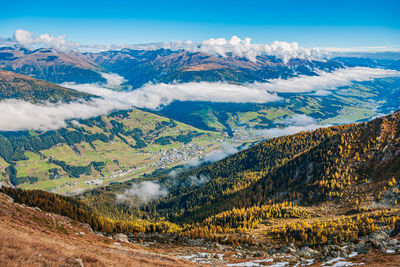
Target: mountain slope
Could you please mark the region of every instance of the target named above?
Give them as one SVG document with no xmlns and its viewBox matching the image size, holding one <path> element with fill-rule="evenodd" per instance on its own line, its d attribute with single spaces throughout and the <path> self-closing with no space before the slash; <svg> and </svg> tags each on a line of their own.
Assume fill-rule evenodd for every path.
<svg viewBox="0 0 400 267">
<path fill-rule="evenodd" d="M 148 82 L 162 82 L 166 83 L 177 82 L 198 82 L 202 81 L 215 82 L 225 81 L 232 83 L 243 83 L 257 81 L 261 81 L 273 78 L 282 78 L 291 77 L 297 75 L 316 75 L 316 70 L 330 71 L 342 66 L 342 63 L 332 62 L 327 62 L 311 61 L 299 59 L 292 59 L 286 64 L 274 57 L 262 56 L 257 57 L 256 63 L 245 58 L 236 58 L 229 54 L 225 57 L 217 56 L 200 52 L 194 53 L 186 51 L 174 51 L 162 49 L 149 51 L 140 50 L 123 49 L 119 51 L 109 51 L 98 53 L 90 53 L 86 55 L 95 62 L 110 71 L 118 74 L 128 79 L 128 83 L 135 88 L 139 87 Z"/>
<path fill-rule="evenodd" d="M 102 70 L 102 68 L 80 53 L 76 52 L 64 52 L 51 49 L 43 48 L 32 50 L 21 47 L 2 47 L 0 50 L 0 68 L 7 70 L 14 71 L 18 73 L 33 76 L 39 79 L 42 79 L 56 83 L 70 82 L 83 83 L 106 82 L 106 81 L 98 72 Z"/>
<path fill-rule="evenodd" d="M 258 206 L 265 204 L 291 201 L 305 205 L 336 201 L 344 206 L 365 201 L 365 205 L 376 205 L 382 199 L 389 207 L 400 195 L 391 195 L 390 190 L 395 190 L 397 185 L 392 179 L 400 176 L 400 111 L 369 122 L 324 128 L 311 132 L 302 132 L 294 135 L 274 138 L 215 163 L 179 173 L 175 176 L 154 177 L 153 180 L 169 190 L 169 196 L 146 204 L 142 207 L 142 211 L 153 211 L 156 216 L 167 216 L 170 220 L 178 222 L 197 222 L 209 216 L 235 208 Z M 130 185 L 116 185 L 104 190 L 84 193 L 84 196 L 93 207 L 100 206 L 106 201 L 110 207 L 116 206 L 113 202 L 114 194 L 122 193 Z M 95 198 L 102 193 L 102 199 Z M 390 181 L 392 186 L 386 187 Z"/>
<path fill-rule="evenodd" d="M 197 219 L 234 208 L 249 207 L 273 202 L 292 201 L 305 204 L 320 203 L 329 200 L 340 201 L 341 205 L 353 204 L 357 201 L 371 204 L 384 198 L 388 205 L 392 205 L 399 196 L 392 196 L 389 191 L 396 183 L 396 179 L 389 188 L 385 187 L 392 178 L 400 177 L 400 111 L 396 113 L 364 123 L 324 129 L 320 129 L 316 132 L 302 133 L 291 136 L 273 139 L 216 163 L 188 173 L 182 173 L 182 177 L 189 175 L 210 175 L 210 181 L 203 186 L 188 192 L 178 193 L 157 205 L 161 212 L 164 208 L 172 213 L 182 208 L 186 211 L 180 218 L 186 220 Z M 283 161 L 279 160 L 280 155 L 276 156 L 277 151 L 268 147 L 271 142 L 281 143 L 285 147 L 290 148 L 294 146 L 295 153 L 289 153 L 285 150 L 277 152 L 284 153 Z M 232 182 L 240 185 L 238 190 L 229 189 Z M 317 140 L 308 144 L 303 142 L 308 139 Z M 246 182 L 246 176 L 250 176 L 252 183 Z M 303 149 L 295 148 L 299 144 L 304 145 Z M 392 201 L 388 201 L 384 196 L 391 196 Z M 196 199 L 200 199 L 200 204 L 196 205 Z M 268 161 L 271 154 L 273 161 Z"/>
<path fill-rule="evenodd" d="M 97 53 L 82 53 L 75 51 L 58 51 L 54 49 L 44 48 L 33 50 L 17 47 L 0 47 L 0 68 L 13 71 L 57 83 L 69 82 L 84 83 L 106 82 L 99 72 L 104 70 L 119 74 L 128 80 L 128 84 L 133 88 L 137 88 L 149 82 L 162 82 L 166 83 L 179 82 L 197 82 L 202 81 L 217 82 L 224 81 L 232 83 L 244 83 L 275 78 L 285 78 L 300 75 L 316 75 L 318 71 L 331 71 L 344 65 L 335 61 L 311 61 L 300 59 L 292 59 L 285 65 L 282 60 L 269 56 L 258 56 L 255 62 L 245 58 L 237 58 L 228 53 L 226 57 L 218 56 L 201 52 L 194 53 L 182 50 L 176 51 L 163 49 L 155 50 L 140 50 L 124 49 L 116 51 L 108 51 Z"/>
<path fill-rule="evenodd" d="M 149 112 L 135 109 L 127 111 L 117 111 L 107 115 L 83 120 L 67 120 L 67 127 L 52 131 L 36 131 L 0 132 L 0 181 L 9 185 L 18 186 L 30 189 L 37 188 L 56 191 L 60 189 L 64 192 L 79 190 L 130 177 L 148 173 L 160 168 L 167 168 L 183 162 L 191 157 L 206 153 L 215 148 L 216 142 L 214 137 L 222 137 L 220 133 L 201 130 Z M 0 70 L 0 100 L 22 100 L 35 103 L 42 102 L 66 102 L 83 99 L 88 99 L 95 96 L 59 86 L 53 83 L 8 71 Z M 160 155 L 163 150 L 165 155 Z"/>
<path fill-rule="evenodd" d="M 56 266 L 178 266 L 191 266 L 191 263 L 155 253 L 121 241 L 116 242 L 105 237 L 93 233 L 88 225 L 82 224 L 69 218 L 13 203 L 11 198 L 1 193 L 0 194 L 0 243 L 1 247 L 0 260 L 4 266 L 20 266 L 35 265 Z"/>
<path fill-rule="evenodd" d="M 133 178 L 160 168 L 168 168 L 187 160 L 191 157 L 202 155 L 214 149 L 217 143 L 216 138 L 222 138 L 220 133 L 205 131 L 141 110 L 114 112 L 108 115 L 85 120 L 76 120 L 68 122 L 66 128 L 45 132 L 24 131 L 18 132 L 0 132 L 0 178 L 5 183 L 29 189 L 33 188 L 60 192 L 71 192 L 114 182 Z"/>
<path fill-rule="evenodd" d="M 80 98 L 89 98 L 91 95 L 70 89 L 42 80 L 37 79 L 24 75 L 18 74 L 14 72 L 0 70 L 0 99 L 20 99 L 31 102 L 46 101 L 55 102 L 62 101 L 64 102 L 74 100 Z"/>
</svg>

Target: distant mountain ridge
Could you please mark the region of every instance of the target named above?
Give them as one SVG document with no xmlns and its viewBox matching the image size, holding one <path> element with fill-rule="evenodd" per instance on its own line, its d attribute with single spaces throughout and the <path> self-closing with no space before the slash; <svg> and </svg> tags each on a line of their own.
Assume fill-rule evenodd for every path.
<svg viewBox="0 0 400 267">
<path fill-rule="evenodd" d="M 317 75 L 321 71 L 330 72 L 339 68 L 358 66 L 399 69 L 399 63 L 395 53 L 394 59 L 358 57 L 352 54 L 330 58 L 321 61 L 293 58 L 285 64 L 282 59 L 265 55 L 257 56 L 255 62 L 245 57 L 239 58 L 230 53 L 223 56 L 201 52 L 191 52 L 184 50 L 159 49 L 155 50 L 136 50 L 127 48 L 119 50 L 111 50 L 95 53 L 83 53 L 76 51 L 61 51 L 51 48 L 41 48 L 33 50 L 15 45 L 14 47 L 0 47 L 0 68 L 57 83 L 69 82 L 82 83 L 105 83 L 106 79 L 99 72 L 112 72 L 124 77 L 132 90 L 150 82 L 156 83 L 191 82 L 209 81 L 207 82 L 250 83 L 255 81 L 264 82 L 269 79 L 286 78 L 302 75 L 312 76 Z"/>
<path fill-rule="evenodd" d="M 59 51 L 49 48 L 41 48 L 34 50 L 15 46 L 17 47 L 0 47 L 0 68 L 13 71 L 57 83 L 69 82 L 82 83 L 103 83 L 107 81 L 101 76 L 100 71 L 106 71 L 116 73 L 126 78 L 131 88 L 137 88 L 149 82 L 159 83 L 186 82 L 198 82 L 203 81 L 214 82 L 245 83 L 276 78 L 285 78 L 300 75 L 317 75 L 317 71 L 332 71 L 343 66 L 342 63 L 328 60 L 324 61 L 312 61 L 296 58 L 290 60 L 285 64 L 282 60 L 272 56 L 258 56 L 254 62 L 246 58 L 238 58 L 229 53 L 225 57 L 201 52 L 190 52 L 183 50 L 174 51 L 166 49 L 150 50 L 137 50 L 127 49 L 106 51 L 98 53 L 81 53 L 77 51 Z"/>
<path fill-rule="evenodd" d="M 20 99 L 33 102 L 44 101 L 56 102 L 61 101 L 63 102 L 82 98 L 86 99 L 94 96 L 89 94 L 66 88 L 53 83 L 23 75 L 9 71 L 0 70 L 0 99 Z"/>
<path fill-rule="evenodd" d="M 18 73 L 33 76 L 39 79 L 42 79 L 56 83 L 70 82 L 83 83 L 106 82 L 99 72 L 103 69 L 88 58 L 79 52 L 68 52 L 58 51 L 54 49 L 43 48 L 32 50 L 22 47 L 0 47 L 0 68 L 7 70 L 14 71 Z"/>
<path fill-rule="evenodd" d="M 228 53 L 225 57 L 199 52 L 190 52 L 183 50 L 175 51 L 163 49 L 155 50 L 141 50 L 124 49 L 116 51 L 108 51 L 97 53 L 88 53 L 87 56 L 95 62 L 110 71 L 125 77 L 134 88 L 139 87 L 148 82 L 162 82 L 166 83 L 177 82 L 198 82 L 202 81 L 215 82 L 225 81 L 231 83 L 242 83 L 258 81 L 263 81 L 274 78 L 283 78 L 292 77 L 298 75 L 317 75 L 316 71 L 331 71 L 343 66 L 341 63 L 326 61 L 310 61 L 303 59 L 292 59 L 286 64 L 280 59 L 270 56 L 258 56 L 256 61 L 254 62 L 246 58 L 237 58 Z"/>
</svg>

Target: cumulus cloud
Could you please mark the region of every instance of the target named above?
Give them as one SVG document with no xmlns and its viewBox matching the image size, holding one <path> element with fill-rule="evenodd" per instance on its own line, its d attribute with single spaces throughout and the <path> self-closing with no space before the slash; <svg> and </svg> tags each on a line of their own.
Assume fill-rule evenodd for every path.
<svg viewBox="0 0 400 267">
<path fill-rule="evenodd" d="M 323 50 L 310 48 L 301 47 L 296 41 L 291 43 L 285 42 L 275 41 L 270 44 L 251 44 L 251 38 L 240 39 L 238 36 L 232 36 L 229 40 L 222 38 L 213 38 L 200 42 L 185 41 L 156 43 L 157 44 L 136 45 L 136 48 L 153 50 L 161 48 L 175 50 L 185 50 L 191 52 L 202 52 L 210 54 L 213 54 L 225 57 L 230 53 L 234 56 L 247 58 L 252 61 L 256 61 L 256 57 L 262 55 L 274 56 L 281 59 L 286 63 L 290 58 L 299 58 L 311 60 L 321 60 L 328 55 Z"/>
<path fill-rule="evenodd" d="M 116 197 L 117 202 L 122 203 L 127 203 L 131 204 L 140 203 L 145 203 L 162 197 L 168 195 L 168 190 L 157 183 L 150 181 L 141 181 L 143 182 L 133 184 L 131 188 L 126 190 L 121 194 L 117 194 Z"/>
<path fill-rule="evenodd" d="M 300 58 L 310 60 L 322 60 L 329 55 L 324 50 L 311 48 L 306 48 L 301 46 L 296 42 L 291 43 L 279 41 L 275 41 L 270 44 L 255 44 L 251 43 L 251 38 L 242 39 L 236 36 L 232 36 L 230 39 L 220 38 L 213 38 L 199 42 L 187 41 L 164 42 L 147 44 L 130 45 L 96 46 L 86 47 L 89 49 L 95 49 L 95 51 L 128 48 L 138 50 L 148 50 L 169 49 L 174 51 L 183 50 L 191 52 L 202 52 L 225 57 L 231 54 L 235 57 L 241 57 L 246 58 L 252 61 L 256 61 L 256 57 L 262 55 L 274 56 L 281 59 L 286 63 L 292 58 Z"/>
<path fill-rule="evenodd" d="M 32 32 L 21 29 L 16 30 L 12 39 L 0 38 L 0 46 L 18 44 L 27 47 L 46 47 L 61 50 L 78 50 L 82 52 L 94 52 L 94 53 L 111 50 L 120 50 L 126 48 L 137 50 L 148 50 L 169 49 L 174 51 L 185 50 L 191 52 L 202 52 L 225 57 L 229 55 L 236 57 L 243 57 L 255 62 L 257 56 L 263 55 L 274 56 L 282 60 L 286 63 L 293 58 L 299 58 L 309 60 L 323 60 L 331 55 L 331 53 L 358 52 L 398 52 L 400 47 L 364 47 L 346 48 L 322 47 L 308 48 L 300 46 L 297 42 L 293 42 L 275 41 L 269 44 L 260 44 L 252 43 L 250 38 L 246 38 L 242 39 L 234 35 L 230 39 L 220 38 L 212 38 L 200 42 L 186 41 L 163 42 L 143 44 L 91 44 L 83 45 L 78 42 L 74 42 L 66 40 L 66 35 L 56 36 L 52 34 L 44 33 L 37 36 Z"/>
<path fill-rule="evenodd" d="M 39 47 L 44 47 L 53 48 L 59 50 L 75 50 L 81 45 L 77 42 L 66 41 L 66 35 L 56 36 L 45 33 L 38 36 L 34 36 L 34 33 L 21 29 L 17 29 L 14 34 L 14 40 L 19 44 L 26 47 L 36 46 Z"/>
<path fill-rule="evenodd" d="M 118 50 L 126 48 L 137 50 L 148 50 L 169 49 L 174 51 L 185 50 L 191 52 L 202 52 L 225 57 L 230 54 L 235 57 L 241 57 L 246 58 L 252 61 L 256 61 L 256 57 L 262 55 L 274 56 L 282 60 L 286 63 L 292 58 L 300 58 L 310 60 L 323 60 L 328 54 L 325 50 L 312 48 L 306 48 L 301 46 L 296 42 L 291 43 L 279 41 L 275 41 L 269 44 L 257 44 L 251 43 L 251 38 L 246 38 L 242 39 L 234 35 L 230 39 L 220 38 L 212 38 L 200 42 L 186 41 L 164 42 L 145 44 L 135 44 L 131 45 L 127 44 L 99 45 L 94 44 L 90 45 L 82 45 L 77 42 L 66 41 L 66 35 L 56 36 L 46 33 L 35 36 L 33 32 L 21 29 L 17 29 L 14 34 L 14 40 L 19 44 L 27 47 L 34 46 L 40 46 L 64 50 L 79 50 L 83 52 L 98 52 L 110 50 Z"/>
<path fill-rule="evenodd" d="M 254 87 L 267 90 L 271 92 L 290 93 L 294 93 L 315 92 L 318 94 L 322 95 L 326 94 L 326 90 L 331 90 L 340 87 L 350 85 L 355 81 L 359 82 L 362 81 L 369 81 L 378 78 L 400 76 L 400 72 L 395 70 L 377 68 L 359 67 L 355 67 L 351 68 L 343 68 L 330 72 L 321 72 L 316 76 L 302 76 L 285 79 L 275 79 L 269 80 L 269 83 L 254 83 Z"/>
<path fill-rule="evenodd" d="M 191 50 L 217 54 L 225 57 L 227 53 L 231 53 L 235 56 L 247 58 L 252 61 L 256 61 L 256 57 L 260 55 L 265 55 L 274 56 L 281 59 L 286 63 L 290 58 L 301 58 L 311 60 L 319 60 L 323 59 L 325 55 L 321 50 L 306 48 L 299 46 L 297 42 L 292 42 L 292 43 L 276 41 L 270 44 L 251 44 L 251 39 L 249 38 L 241 39 L 234 35 L 229 41 L 223 38 L 214 39 L 210 39 L 202 42 L 201 45 L 192 47 Z"/>
</svg>

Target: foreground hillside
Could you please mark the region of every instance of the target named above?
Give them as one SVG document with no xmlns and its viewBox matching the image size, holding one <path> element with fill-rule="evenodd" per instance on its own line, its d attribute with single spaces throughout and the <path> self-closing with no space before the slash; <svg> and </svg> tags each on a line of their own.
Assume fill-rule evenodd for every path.
<svg viewBox="0 0 400 267">
<path fill-rule="evenodd" d="M 276 243 L 271 240 L 265 241 L 262 237 L 264 231 L 271 232 L 267 228 L 255 229 L 248 233 L 247 242 L 230 237 L 225 240 L 221 239 L 216 242 L 206 240 L 211 238 L 204 230 L 193 228 L 201 234 L 201 238 L 191 239 L 178 227 L 168 229 L 168 224 L 145 221 L 115 221 L 96 216 L 88 211 L 88 207 L 75 199 L 41 191 L 23 191 L 4 187 L 0 190 L 14 198 L 17 203 L 23 203 L 32 208 L 12 203 L 8 197 L 0 193 L 1 231 L 8 231 L 0 236 L 2 248 L 1 259 L 8 266 L 24 266 L 29 263 L 36 264 L 75 266 L 94 266 L 121 265 L 121 252 L 126 260 L 122 262 L 122 266 L 170 266 L 184 266 L 188 263 L 177 261 L 169 257 L 156 255 L 150 252 L 161 252 L 198 263 L 216 266 L 293 266 L 344 266 L 368 264 L 368 266 L 396 266 L 392 264 L 398 262 L 400 253 L 400 225 L 397 219 L 383 229 L 378 220 L 389 219 L 392 213 L 398 214 L 399 210 L 387 210 L 363 215 L 359 218 L 352 216 L 354 227 L 359 225 L 357 220 L 363 219 L 367 225 L 373 225 L 372 231 L 358 239 L 354 238 L 350 241 L 331 244 L 311 248 L 309 243 L 291 243 L 287 241 Z M 269 209 L 262 208 L 263 212 L 271 214 L 268 220 L 273 226 L 296 224 L 305 226 L 319 222 L 306 217 L 308 210 L 291 205 L 278 205 Z M 319 217 L 326 221 L 318 227 L 331 227 L 342 228 L 350 217 L 337 216 L 321 212 Z M 236 235 L 249 231 L 241 227 L 235 230 Z M 87 222 L 102 234 L 94 234 L 88 226 Z M 82 223 L 49 212 L 53 212 L 72 217 Z M 256 246 L 252 244 L 249 236 L 255 241 L 263 243 Z M 230 219 L 217 216 L 221 223 Z M 235 210 L 236 216 L 242 216 L 240 210 Z M 207 223 L 213 228 L 213 221 Z M 24 244 L 23 250 L 18 244 Z M 252 217 L 247 217 L 250 224 Z M 285 214 L 283 218 L 279 213 Z"/>
<path fill-rule="evenodd" d="M 0 261 L 2 266 L 120 266 L 190 266 L 190 263 L 152 252 L 127 243 L 94 234 L 88 226 L 62 216 L 17 204 L 12 202 L 12 199 L 0 193 Z"/>
</svg>

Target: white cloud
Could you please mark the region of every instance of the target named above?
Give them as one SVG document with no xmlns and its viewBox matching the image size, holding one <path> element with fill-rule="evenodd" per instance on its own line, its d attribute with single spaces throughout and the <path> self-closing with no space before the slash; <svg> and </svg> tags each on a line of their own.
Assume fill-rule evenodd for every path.
<svg viewBox="0 0 400 267">
<path fill-rule="evenodd" d="M 219 55 L 225 57 L 228 53 L 232 53 L 235 57 L 245 57 L 252 61 L 256 61 L 256 57 L 260 55 L 265 55 L 274 56 L 281 59 L 285 62 L 292 58 L 301 58 L 311 60 L 322 60 L 327 54 L 318 49 L 306 48 L 300 46 L 295 42 L 290 43 L 286 42 L 275 41 L 270 44 L 251 44 L 251 38 L 240 39 L 238 36 L 232 36 L 229 40 L 222 38 L 213 39 L 213 38 L 198 43 L 190 41 L 167 42 L 156 44 L 144 45 L 140 48 L 145 49 L 157 49 L 161 48 L 175 50 L 183 49 L 192 52 L 201 52 Z"/>
<path fill-rule="evenodd" d="M 285 127 L 279 127 L 267 129 L 257 130 L 252 130 L 253 134 L 269 138 L 279 137 L 281 136 L 290 135 L 298 133 L 302 131 L 312 131 L 322 127 L 328 127 L 332 125 L 322 125 L 318 123 L 316 119 L 304 114 L 295 114 L 291 116 L 284 119 L 278 123 L 286 125 Z"/>
<path fill-rule="evenodd" d="M 210 179 L 209 177 L 204 175 L 200 175 L 199 177 L 195 176 L 192 175 L 187 178 L 184 183 L 186 187 L 187 186 L 199 186 L 199 187 L 203 185 L 209 181 Z"/>
<path fill-rule="evenodd" d="M 369 81 L 378 78 L 400 76 L 400 72 L 395 70 L 363 67 L 354 67 L 352 68 L 344 68 L 338 69 L 332 72 L 320 72 L 318 76 L 302 76 L 285 79 L 274 79 L 269 81 L 269 83 L 254 83 L 254 87 L 267 90 L 271 92 L 290 93 L 316 92 L 318 94 L 322 95 L 326 94 L 326 90 L 331 90 L 340 87 L 350 85 L 355 81 Z"/>
<path fill-rule="evenodd" d="M 223 159 L 229 156 L 238 152 L 239 150 L 234 146 L 228 143 L 225 142 L 221 144 L 221 149 L 212 152 L 208 154 L 204 157 L 200 159 L 192 159 L 190 160 L 185 163 L 186 167 L 195 167 L 205 163 L 212 163 Z M 245 150 L 246 147 L 241 148 Z"/>
<path fill-rule="evenodd" d="M 107 87 L 110 88 L 118 88 L 122 83 L 126 82 L 126 79 L 123 77 L 117 74 L 113 73 L 101 73 L 101 76 L 107 80 Z"/>
<path fill-rule="evenodd" d="M 67 41 L 65 35 L 57 36 L 52 35 L 45 33 L 46 34 L 41 34 L 35 38 L 34 33 L 21 29 L 15 30 L 14 37 L 15 41 L 19 44 L 26 47 L 44 47 L 53 48 L 59 50 L 76 50 L 81 44 L 75 42 Z"/>
<path fill-rule="evenodd" d="M 14 39 L 20 44 L 24 46 L 30 46 L 34 41 L 33 33 L 25 30 L 19 29 L 15 31 L 14 35 Z"/>
<path fill-rule="evenodd" d="M 274 56 L 281 59 L 286 63 L 290 58 L 300 58 L 310 60 L 322 60 L 329 54 L 324 51 L 325 50 L 301 47 L 297 42 L 288 43 L 288 42 L 275 41 L 270 44 L 251 44 L 251 38 L 240 39 L 238 36 L 232 36 L 229 40 L 222 38 L 213 38 L 199 42 L 185 41 L 165 42 L 146 44 L 133 45 L 99 46 L 92 46 L 91 49 L 96 48 L 97 51 L 104 50 L 127 48 L 139 50 L 146 50 L 169 49 L 174 51 L 181 50 L 185 50 L 191 52 L 202 52 L 226 57 L 228 53 L 232 53 L 233 56 L 246 58 L 252 61 L 256 61 L 256 57 L 262 55 Z"/>
<path fill-rule="evenodd" d="M 120 109 L 129 109 L 131 106 L 111 102 L 101 98 L 97 98 L 90 101 L 80 101 L 68 103 L 48 103 L 34 104 L 29 102 L 12 99 L 0 101 L 0 112 L 1 116 L 0 125 L 0 131 L 36 130 L 44 131 L 49 130 L 55 130 L 66 126 L 66 120 L 74 119 L 75 118 L 86 119 L 108 113 L 117 108 Z"/>
<path fill-rule="evenodd" d="M 275 128 L 259 130 L 254 131 L 253 133 L 257 135 L 263 136 L 269 138 L 271 138 L 283 136 L 295 134 L 304 131 L 312 131 L 322 127 L 328 127 L 332 125 L 309 124 L 311 125 L 296 126 L 294 125 L 282 128 Z"/>
<path fill-rule="evenodd" d="M 320 47 L 316 49 L 337 53 L 369 53 L 390 52 L 400 52 L 400 47 L 386 46 L 367 46 L 365 47 Z"/>
<path fill-rule="evenodd" d="M 228 84 L 220 82 L 215 83 L 205 82 L 189 82 L 191 83 L 173 84 L 163 84 L 165 83 L 155 84 L 149 83 L 138 89 L 128 92 L 117 92 L 102 88 L 101 86 L 90 84 L 81 84 L 65 83 L 62 85 L 76 90 L 101 96 L 110 101 L 117 102 L 136 107 L 155 109 L 167 105 L 176 100 L 183 101 L 200 101 L 221 102 L 244 103 L 248 102 L 257 103 L 263 103 L 281 100 L 279 96 L 267 92 L 251 86 Z"/>
<path fill-rule="evenodd" d="M 55 130 L 66 126 L 66 120 L 77 119 L 85 119 L 109 113 L 113 110 L 126 110 L 136 107 L 143 108 L 156 109 L 162 106 L 170 104 L 173 100 L 189 101 L 191 100 L 221 102 L 234 102 L 238 103 L 247 102 L 251 102 L 260 103 L 281 100 L 278 96 L 268 93 L 264 91 L 243 86 L 220 83 L 194 83 L 170 85 L 164 84 L 149 84 L 139 89 L 129 92 L 118 92 L 104 88 L 96 84 L 66 84 L 65 86 L 84 92 L 91 93 L 102 97 L 86 101 L 79 101 L 67 103 L 46 103 L 34 104 L 29 102 L 12 99 L 10 100 L 4 100 L 0 102 L 0 113 L 3 117 L 0 121 L 0 131 L 35 130 Z"/>
<path fill-rule="evenodd" d="M 304 114 L 294 114 L 293 116 L 285 118 L 285 119 L 278 123 L 282 123 L 287 125 L 302 126 L 311 125 L 316 123 L 316 120 L 313 118 Z"/>
<path fill-rule="evenodd" d="M 251 43 L 251 38 L 246 38 L 242 39 L 234 35 L 230 39 L 220 38 L 212 38 L 200 42 L 186 41 L 161 42 L 157 43 L 139 44 L 94 44 L 82 45 L 78 42 L 66 41 L 66 35 L 56 36 L 46 33 L 35 36 L 33 32 L 21 29 L 15 31 L 13 38 L 15 42 L 26 47 L 44 47 L 53 48 L 61 50 L 78 50 L 84 52 L 94 52 L 94 53 L 111 50 L 118 50 L 126 48 L 137 50 L 148 50 L 169 49 L 174 51 L 183 50 L 191 52 L 202 52 L 226 57 L 230 53 L 236 57 L 243 57 L 256 62 L 256 57 L 262 55 L 274 56 L 283 60 L 285 63 L 292 58 L 298 58 L 310 60 L 323 60 L 331 55 L 331 53 L 375 52 L 400 52 L 400 47 L 379 46 L 373 47 L 350 47 L 346 48 L 330 47 L 322 47 L 308 48 L 300 46 L 297 42 L 293 42 L 275 41 L 269 44 L 259 44 Z M 8 39 L 0 38 L 0 46 L 10 45 L 13 43 Z"/>
<path fill-rule="evenodd" d="M 138 202 L 138 201 L 142 203 L 151 201 L 167 195 L 168 194 L 168 190 L 158 184 L 151 181 L 141 181 L 143 182 L 133 184 L 131 188 L 126 190 L 124 193 L 116 195 L 117 202 L 134 204 Z"/>
<path fill-rule="evenodd" d="M 156 109 L 167 105 L 176 100 L 181 101 L 200 101 L 242 103 L 264 103 L 283 99 L 275 93 L 298 93 L 311 92 L 322 93 L 343 86 L 349 85 L 354 81 L 366 81 L 376 78 L 395 76 L 400 76 L 400 71 L 357 67 L 337 70 L 330 73 L 323 72 L 318 76 L 306 76 L 291 78 L 286 80 L 278 79 L 271 80 L 267 83 L 258 83 L 242 85 L 227 84 L 222 82 L 212 83 L 207 82 L 174 84 L 147 84 L 140 88 L 129 92 L 119 92 L 107 89 L 97 84 L 78 84 L 65 83 L 64 86 L 96 95 L 101 97 L 87 101 L 79 101 L 68 103 L 49 103 L 33 104 L 28 102 L 13 100 L 5 100 L 0 102 L 0 113 L 2 117 L 0 121 L 0 131 L 12 131 L 28 129 L 39 130 L 53 130 L 65 127 L 66 120 L 79 119 L 85 119 L 108 113 L 114 110 L 126 110 L 134 107 Z M 106 87 L 118 86 L 124 80 L 121 76 L 107 74 L 108 83 Z M 306 119 L 300 117 L 296 119 Z"/>
<path fill-rule="evenodd" d="M 312 94 L 312 95 L 319 96 L 326 96 L 331 94 L 332 92 L 328 90 L 320 89 L 322 90 L 318 90 L 313 93 Z"/>
<path fill-rule="evenodd" d="M 262 55 L 274 56 L 281 59 L 286 63 L 290 58 L 300 58 L 310 60 L 322 60 L 328 55 L 324 50 L 318 49 L 301 47 L 297 42 L 288 43 L 288 42 L 275 41 L 270 44 L 255 44 L 251 43 L 251 38 L 247 38 L 241 39 L 236 36 L 232 36 L 229 40 L 224 38 L 211 38 L 201 42 L 185 41 L 165 42 L 145 44 L 135 44 L 131 45 L 125 44 L 101 45 L 81 45 L 76 42 L 66 41 L 66 35 L 56 36 L 45 33 L 35 37 L 33 33 L 19 28 L 14 34 L 14 40 L 19 44 L 27 47 L 34 46 L 40 46 L 64 50 L 75 50 L 97 52 L 112 50 L 119 50 L 124 48 L 128 48 L 136 50 L 148 50 L 169 49 L 174 51 L 181 50 L 185 50 L 191 52 L 201 52 L 226 57 L 229 52 L 236 57 L 243 57 L 256 62 L 256 57 Z"/>
</svg>

